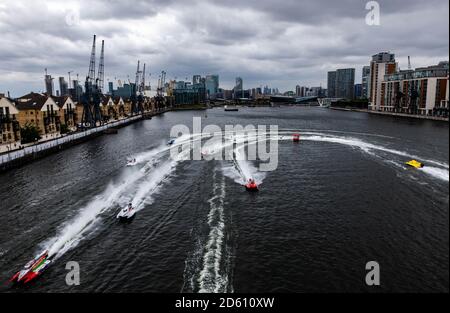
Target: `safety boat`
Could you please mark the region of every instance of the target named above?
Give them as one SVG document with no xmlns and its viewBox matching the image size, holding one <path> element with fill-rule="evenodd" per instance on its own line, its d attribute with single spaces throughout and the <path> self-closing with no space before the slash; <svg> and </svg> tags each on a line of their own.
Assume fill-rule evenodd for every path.
<svg viewBox="0 0 450 313">
<path fill-rule="evenodd" d="M 117 218 L 119 221 L 124 222 L 132 220 L 135 217 L 136 213 L 135 209 L 133 208 L 131 204 L 128 205 L 128 206 L 124 208 L 118 213 Z"/>
<path fill-rule="evenodd" d="M 44 270 L 48 267 L 51 262 L 49 258 L 48 250 L 44 251 L 35 258 L 27 263 L 24 268 L 15 274 L 10 280 L 10 282 L 15 283 L 21 283 L 26 284 L 32 281 L 42 274 Z"/>
<path fill-rule="evenodd" d="M 412 160 L 405 163 L 405 164 L 411 167 L 417 168 L 417 169 L 425 167 L 424 166 L 424 164 L 420 162 L 415 160 Z"/>
<path fill-rule="evenodd" d="M 255 181 L 256 180 L 251 179 L 250 178 L 248 182 L 245 186 L 246 190 L 250 192 L 255 192 L 259 191 L 258 186 Z"/>
</svg>

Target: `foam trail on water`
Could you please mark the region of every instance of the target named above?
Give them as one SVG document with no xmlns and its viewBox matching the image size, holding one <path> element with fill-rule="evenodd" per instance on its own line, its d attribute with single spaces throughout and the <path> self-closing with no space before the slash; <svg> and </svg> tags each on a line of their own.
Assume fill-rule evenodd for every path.
<svg viewBox="0 0 450 313">
<path fill-rule="evenodd" d="M 60 231 L 58 235 L 48 241 L 46 249 L 49 251 L 49 255 L 57 259 L 67 251 L 77 245 L 85 233 L 93 227 L 99 215 L 115 204 L 125 189 L 143 177 L 142 172 L 135 172 L 132 177 L 128 177 L 117 185 L 109 185 L 104 192 L 89 203 L 82 209 L 79 214 Z"/>
<path fill-rule="evenodd" d="M 227 271 L 222 271 L 221 268 L 224 246 L 225 221 L 224 218 L 224 201 L 226 194 L 224 177 L 222 176 L 220 183 L 216 183 L 216 170 L 214 173 L 214 192 L 213 197 L 208 200 L 210 207 L 210 211 L 208 215 L 208 223 L 210 230 L 207 243 L 204 249 L 203 262 L 203 266 L 198 279 L 200 293 L 218 293 L 227 291 L 228 281 Z"/>
<path fill-rule="evenodd" d="M 425 166 L 419 170 L 422 171 L 426 173 L 427 174 L 444 181 L 449 182 L 449 171 L 441 168 Z"/>
<path fill-rule="evenodd" d="M 149 204 L 154 193 L 158 191 L 164 182 L 164 181 L 168 179 L 175 169 L 177 162 L 171 161 L 166 161 L 155 169 L 144 181 L 140 183 L 139 188 L 135 196 L 133 197 L 132 204 L 136 211 L 139 211 L 143 209 L 145 204 Z"/>
</svg>

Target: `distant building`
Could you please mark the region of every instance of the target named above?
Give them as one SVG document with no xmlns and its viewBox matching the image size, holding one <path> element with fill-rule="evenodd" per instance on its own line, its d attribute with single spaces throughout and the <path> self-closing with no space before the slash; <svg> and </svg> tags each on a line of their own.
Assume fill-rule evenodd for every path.
<svg viewBox="0 0 450 313">
<path fill-rule="evenodd" d="M 18 119 L 20 125 L 26 125 L 27 123 L 36 126 L 41 136 L 45 138 L 51 138 L 56 136 L 59 134 L 61 122 L 59 107 L 51 96 L 35 93 L 31 93 L 17 99 L 16 106 L 19 112 L 17 120 Z"/>
<path fill-rule="evenodd" d="M 126 99 L 131 97 L 134 83 L 130 83 L 132 84 L 124 84 L 122 87 L 118 86 L 116 90 L 113 90 L 113 94 L 112 94 L 114 98 L 119 97 Z"/>
<path fill-rule="evenodd" d="M 266 85 L 263 90 L 263 94 L 266 95 L 271 95 L 272 93 L 272 89 L 270 88 Z"/>
<path fill-rule="evenodd" d="M 448 117 L 449 79 L 449 61 L 444 61 L 437 65 L 411 70 L 401 71 L 385 75 L 380 88 L 380 104 L 378 109 L 381 111 L 426 115 L 444 116 Z"/>
<path fill-rule="evenodd" d="M 327 81 L 328 97 L 331 98 L 336 98 L 336 71 L 331 71 L 329 72 L 328 73 Z"/>
<path fill-rule="evenodd" d="M 241 77 L 237 77 L 236 79 L 236 83 L 234 89 L 234 97 L 235 99 L 239 98 L 243 98 L 243 79 Z"/>
<path fill-rule="evenodd" d="M 215 99 L 219 89 L 219 76 L 217 75 L 207 75 L 205 79 L 206 91 L 208 95 L 209 99 Z"/>
<path fill-rule="evenodd" d="M 17 110 L 15 101 L 0 94 L 0 147 L 5 144 L 6 148 L 4 149 L 13 149 L 17 147 L 20 143 L 20 127 L 19 123 L 17 119 L 19 111 Z"/>
<path fill-rule="evenodd" d="M 361 98 L 368 99 L 369 97 L 370 91 L 369 93 L 370 85 L 370 66 L 364 66 L 362 70 L 362 83 Z"/>
<path fill-rule="evenodd" d="M 45 84 L 46 94 L 50 96 L 54 95 L 54 88 L 53 79 L 50 74 L 49 76 L 47 73 L 47 69 L 46 71 L 45 80 Z"/>
<path fill-rule="evenodd" d="M 64 77 L 59 77 L 59 83 L 60 91 L 59 95 L 61 96 L 65 96 L 69 95 L 68 89 L 68 84 L 65 80 Z"/>
<path fill-rule="evenodd" d="M 295 96 L 295 92 L 293 91 L 288 91 L 283 94 L 285 96 L 294 97 Z"/>
<path fill-rule="evenodd" d="M 108 85 L 108 91 L 109 89 L 108 93 L 111 95 L 113 95 L 114 87 L 113 82 L 109 82 Z"/>
<path fill-rule="evenodd" d="M 355 73 L 355 69 L 353 68 L 349 68 L 345 69 L 338 69 L 336 72 L 336 86 L 335 97 L 338 98 L 350 99 L 354 99 L 354 91 Z"/>
<path fill-rule="evenodd" d="M 192 81 L 193 84 L 197 84 L 201 83 L 201 75 L 194 75 Z"/>
<path fill-rule="evenodd" d="M 73 80 L 73 88 L 70 88 L 69 90 L 69 94 L 72 99 L 76 102 L 80 102 L 81 97 L 83 93 L 83 89 L 81 85 L 78 82 L 78 80 Z"/>
<path fill-rule="evenodd" d="M 362 96 L 362 84 L 355 84 L 354 87 L 354 98 L 356 99 L 360 99 Z"/>
<path fill-rule="evenodd" d="M 395 55 L 392 53 L 386 52 L 382 52 L 372 56 L 372 60 L 370 66 L 369 96 L 369 110 L 381 110 L 381 88 L 385 75 L 394 74 L 397 70 L 397 64 L 395 60 Z"/>
<path fill-rule="evenodd" d="M 323 89 L 320 87 L 310 87 L 312 88 L 308 88 L 308 89 L 305 93 L 303 97 L 323 97 Z"/>
<path fill-rule="evenodd" d="M 206 100 L 206 96 L 207 92 L 205 87 L 205 83 L 200 79 L 198 80 L 192 80 L 197 83 L 186 82 L 182 81 L 174 81 L 170 83 L 171 88 L 169 93 L 173 96 L 175 106 L 192 105 L 204 104 Z M 218 93 L 216 91 L 215 95 Z"/>
</svg>

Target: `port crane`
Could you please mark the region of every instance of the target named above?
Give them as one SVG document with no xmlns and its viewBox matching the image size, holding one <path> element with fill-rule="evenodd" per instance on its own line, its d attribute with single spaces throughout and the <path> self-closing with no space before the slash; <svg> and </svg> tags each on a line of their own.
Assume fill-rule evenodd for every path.
<svg viewBox="0 0 450 313">
<path fill-rule="evenodd" d="M 96 59 L 96 35 L 94 35 L 93 40 L 88 74 L 85 81 L 85 89 L 81 99 L 83 107 L 82 122 L 83 127 L 96 127 L 97 125 L 102 123 L 102 115 L 100 109 L 100 105 L 104 80 L 104 40 L 102 41 L 102 45 L 97 80 L 95 75 Z"/>
<path fill-rule="evenodd" d="M 164 105 L 164 93 L 166 81 L 166 72 L 164 71 L 162 71 L 158 79 L 157 90 L 157 94 L 155 98 L 156 106 L 158 110 L 162 108 Z"/>
<path fill-rule="evenodd" d="M 132 86 L 131 91 L 131 98 L 132 106 L 131 110 L 132 114 L 138 114 L 143 112 L 143 94 L 141 94 L 141 86 L 140 84 L 141 80 L 141 76 L 144 72 L 144 77 L 145 75 L 145 63 L 144 65 L 144 69 L 142 72 L 140 69 L 140 62 L 138 59 L 137 67 L 134 84 L 133 84 L 129 81 L 130 85 Z"/>
</svg>

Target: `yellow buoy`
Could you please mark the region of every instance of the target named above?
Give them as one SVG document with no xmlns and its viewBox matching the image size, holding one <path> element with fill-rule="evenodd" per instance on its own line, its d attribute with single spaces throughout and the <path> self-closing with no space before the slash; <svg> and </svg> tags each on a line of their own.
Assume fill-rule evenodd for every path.
<svg viewBox="0 0 450 313">
<path fill-rule="evenodd" d="M 417 168 L 422 168 L 424 166 L 423 163 L 419 162 L 415 160 L 410 160 L 412 161 L 405 162 L 407 163 L 405 164 L 410 166 L 419 169 Z"/>
</svg>

